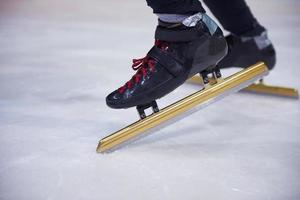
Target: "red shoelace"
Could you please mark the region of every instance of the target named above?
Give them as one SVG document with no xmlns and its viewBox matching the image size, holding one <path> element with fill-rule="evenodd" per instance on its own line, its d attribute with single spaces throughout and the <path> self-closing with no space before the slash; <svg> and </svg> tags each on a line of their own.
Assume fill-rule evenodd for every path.
<svg viewBox="0 0 300 200">
<path fill-rule="evenodd" d="M 146 56 L 146 57 L 138 59 L 133 59 L 132 69 L 138 72 L 123 86 L 118 89 L 118 92 L 122 94 L 123 93 L 124 93 L 127 88 L 132 88 L 132 86 L 140 81 L 142 77 L 144 77 L 147 75 L 148 69 L 151 73 L 151 71 L 155 70 L 155 66 L 154 68 L 156 62 L 153 58 Z M 168 47 L 166 42 L 162 42 L 158 40 L 155 41 L 155 46 L 156 46 L 164 50 L 168 49 L 166 48 Z"/>
<path fill-rule="evenodd" d="M 146 57 L 138 59 L 133 59 L 132 69 L 138 72 L 123 86 L 118 89 L 119 93 L 124 93 L 127 88 L 132 88 L 132 86 L 140 81 L 143 76 L 144 78 L 147 74 L 147 71 L 150 70 L 150 71 L 154 70 L 155 60 L 146 56 Z"/>
</svg>

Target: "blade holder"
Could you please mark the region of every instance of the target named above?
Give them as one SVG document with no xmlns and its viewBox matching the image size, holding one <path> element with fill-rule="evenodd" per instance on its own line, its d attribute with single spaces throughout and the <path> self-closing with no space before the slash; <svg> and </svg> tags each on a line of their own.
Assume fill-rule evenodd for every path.
<svg viewBox="0 0 300 200">
<path fill-rule="evenodd" d="M 142 119 L 143 119 L 147 117 L 145 113 L 145 110 L 151 107 L 153 112 L 154 113 L 159 112 L 159 109 L 156 101 L 153 101 L 150 103 L 142 105 L 138 105 L 136 108 L 139 114 L 141 120 Z"/>
</svg>

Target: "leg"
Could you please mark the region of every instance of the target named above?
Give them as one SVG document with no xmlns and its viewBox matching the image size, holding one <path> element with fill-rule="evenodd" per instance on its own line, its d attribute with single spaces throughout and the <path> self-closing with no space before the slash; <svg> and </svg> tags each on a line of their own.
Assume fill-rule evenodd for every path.
<svg viewBox="0 0 300 200">
<path fill-rule="evenodd" d="M 201 4 L 198 0 L 146 0 L 149 7 L 150 6 L 152 8 L 154 13 L 173 14 L 191 15 L 194 14 L 198 12 L 205 12 Z"/>
<path fill-rule="evenodd" d="M 275 66 L 276 59 L 276 55 L 275 50 L 272 44 L 267 35 L 266 29 L 258 23 L 256 19 L 251 12 L 249 8 L 244 0 L 204 0 L 204 1 L 225 29 L 232 33 L 226 38 L 229 48 L 228 54 L 219 64 L 220 68 L 237 67 L 246 67 L 251 65 L 259 61 L 264 61 L 270 70 Z"/>
<path fill-rule="evenodd" d="M 250 31 L 254 28 L 254 26 L 258 25 L 258 23 L 256 19 L 253 15 L 251 11 L 244 0 L 204 0 L 205 3 L 209 8 L 214 15 L 219 21 L 223 27 L 231 33 L 235 34 L 236 35 L 241 35 Z M 259 30 L 263 29 L 261 26 Z"/>
</svg>

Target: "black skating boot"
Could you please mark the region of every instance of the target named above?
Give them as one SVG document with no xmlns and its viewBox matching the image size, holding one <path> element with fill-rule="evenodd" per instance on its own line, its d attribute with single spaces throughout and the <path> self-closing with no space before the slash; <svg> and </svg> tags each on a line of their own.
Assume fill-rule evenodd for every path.
<svg viewBox="0 0 300 200">
<path fill-rule="evenodd" d="M 209 70 L 214 70 L 215 65 L 227 54 L 227 45 L 221 29 L 206 14 L 198 13 L 177 24 L 164 23 L 160 21 L 155 34 L 155 44 L 145 57 L 141 59 L 134 59 L 132 68 L 138 72 L 124 85 L 107 96 L 106 101 L 108 106 L 112 108 L 127 108 L 135 106 L 139 106 L 143 107 L 160 98 L 169 93 L 182 84 L 190 77 L 198 73 Z"/>
<path fill-rule="evenodd" d="M 219 63 L 219 67 L 221 68 L 238 67 L 245 68 L 257 62 L 262 61 L 266 64 L 269 69 L 270 70 L 274 68 L 276 60 L 276 53 L 274 48 L 272 44 L 267 35 L 266 31 L 263 27 L 258 24 L 255 24 L 252 30 L 240 36 L 236 36 L 232 34 L 226 36 L 226 40 L 228 45 L 228 53 L 226 57 Z"/>
</svg>

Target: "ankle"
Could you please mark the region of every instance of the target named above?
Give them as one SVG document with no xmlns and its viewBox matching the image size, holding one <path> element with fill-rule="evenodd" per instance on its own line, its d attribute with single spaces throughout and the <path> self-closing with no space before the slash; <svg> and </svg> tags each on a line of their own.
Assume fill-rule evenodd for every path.
<svg viewBox="0 0 300 200">
<path fill-rule="evenodd" d="M 251 28 L 246 31 L 242 32 L 242 33 L 237 35 L 237 36 L 242 37 L 255 37 L 260 36 L 267 31 L 266 30 L 266 29 L 258 23 L 257 22 L 253 24 Z"/>
<path fill-rule="evenodd" d="M 212 36 L 213 35 L 217 32 L 218 29 L 222 35 L 222 31 L 218 28 L 218 26 L 209 16 L 204 13 L 200 12 L 186 18 L 181 22 L 172 23 L 163 21 L 160 18 L 158 21 L 158 25 L 156 29 L 155 38 L 156 39 L 164 41 L 173 42 L 188 42 L 199 39 L 199 37 L 203 34 L 208 34 Z"/>
<path fill-rule="evenodd" d="M 191 15 L 174 14 L 155 14 L 157 15 L 159 20 L 165 23 L 173 24 L 180 23 L 188 17 Z"/>
</svg>

